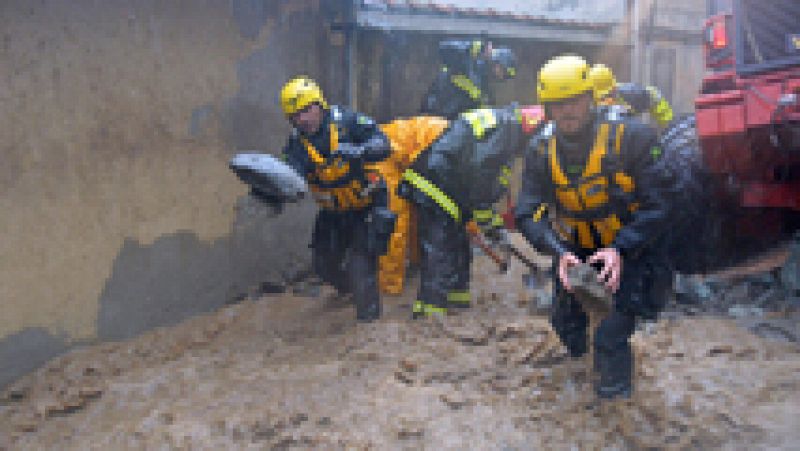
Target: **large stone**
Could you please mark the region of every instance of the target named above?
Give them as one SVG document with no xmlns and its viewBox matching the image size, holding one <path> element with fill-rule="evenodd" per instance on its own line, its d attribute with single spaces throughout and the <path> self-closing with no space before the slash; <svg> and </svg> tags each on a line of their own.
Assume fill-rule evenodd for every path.
<svg viewBox="0 0 800 451">
<path fill-rule="evenodd" d="M 733 317 L 738 318 L 751 317 L 762 317 L 764 314 L 764 310 L 759 307 L 738 304 L 731 306 L 728 310 L 728 314 Z"/>
<path fill-rule="evenodd" d="M 709 301 L 713 296 L 713 291 L 710 285 L 700 276 L 692 275 L 676 274 L 674 280 L 673 285 L 676 301 L 683 304 L 701 304 Z"/>
<path fill-rule="evenodd" d="M 570 269 L 568 274 L 571 285 L 576 298 L 582 306 L 588 312 L 603 315 L 609 313 L 613 305 L 612 295 L 597 278 L 598 274 L 591 266 L 585 264 L 574 267 Z"/>
</svg>

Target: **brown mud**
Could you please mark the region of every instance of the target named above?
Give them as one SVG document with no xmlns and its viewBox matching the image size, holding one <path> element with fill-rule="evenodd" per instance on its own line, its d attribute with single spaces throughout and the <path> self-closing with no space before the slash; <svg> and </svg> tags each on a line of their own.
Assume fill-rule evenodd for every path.
<svg viewBox="0 0 800 451">
<path fill-rule="evenodd" d="M 797 410 L 800 405 L 800 347 L 796 341 L 761 338 L 731 319 L 710 317 L 672 317 L 641 327 L 633 337 L 636 360 L 636 390 L 631 399 L 599 402 L 594 397 L 585 360 L 571 360 L 542 315 L 530 313 L 529 300 L 536 294 L 521 285 L 522 268 L 517 264 L 501 276 L 486 258 L 476 259 L 473 308 L 442 319 L 410 321 L 411 294 L 384 300 L 385 318 L 370 324 L 356 324 L 352 307 L 325 289 L 315 298 L 285 294 L 246 300 L 217 312 L 123 342 L 102 344 L 70 352 L 12 385 L 0 397 L 0 449 L 289 449 L 688 449 L 792 449 L 800 440 Z"/>
</svg>

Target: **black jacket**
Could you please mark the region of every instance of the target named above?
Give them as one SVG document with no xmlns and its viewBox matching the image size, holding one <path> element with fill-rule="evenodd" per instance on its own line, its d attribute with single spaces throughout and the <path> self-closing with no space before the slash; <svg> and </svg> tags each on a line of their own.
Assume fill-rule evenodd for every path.
<svg viewBox="0 0 800 451">
<path fill-rule="evenodd" d="M 621 170 L 635 179 L 634 201 L 639 202 L 639 207 L 618 232 L 612 246 L 624 256 L 637 256 L 645 250 L 657 248 L 657 242 L 669 226 L 669 205 L 668 198 L 674 179 L 657 164 L 660 151 L 658 147 L 656 131 L 651 127 L 635 119 L 625 118 L 623 122 L 625 126 L 620 152 Z M 534 221 L 533 216 L 543 203 L 552 208 L 556 203 L 550 165 L 546 154 L 539 151 L 540 144 L 556 135 L 557 152 L 562 162 L 569 159 L 563 154 L 565 139 L 558 134 L 554 127 L 548 126 L 532 139 L 527 150 L 525 168 L 516 211 L 516 219 L 521 232 L 534 247 L 549 254 L 558 255 L 568 251 L 579 253 L 578 249 L 560 239 L 547 220 Z M 585 155 L 588 156 L 599 122 L 599 118 L 587 129 L 586 134 L 591 133 L 592 139 L 584 140 Z"/>
<path fill-rule="evenodd" d="M 330 124 L 333 120 L 338 128 L 339 143 L 349 143 L 364 146 L 364 156 L 361 163 L 351 164 L 357 174 L 352 174 L 356 177 L 363 177 L 363 163 L 378 162 L 389 156 L 391 150 L 389 140 L 372 118 L 343 107 L 335 105 L 325 111 L 321 127 L 317 133 L 307 138 L 322 156 L 326 158 L 330 157 Z M 286 162 L 300 174 L 306 177 L 316 169 L 301 139 L 301 132 L 293 130 L 283 151 Z"/>
<path fill-rule="evenodd" d="M 473 210 L 488 208 L 502 196 L 506 189 L 498 179 L 504 165 L 510 165 L 513 158 L 523 153 L 529 136 L 524 133 L 515 106 L 510 106 L 502 109 L 491 109 L 495 116 L 497 123 L 495 127 L 485 132 L 484 136 L 476 137 L 470 122 L 463 116 L 452 122 L 448 129 L 416 159 L 410 168 L 427 179 L 455 201 L 466 215 Z"/>
<path fill-rule="evenodd" d="M 421 107 L 421 113 L 427 115 L 444 117 L 451 120 L 456 119 L 460 113 L 473 109 L 478 108 L 490 102 L 490 100 L 487 95 L 487 90 L 482 80 L 476 77 L 468 77 L 481 92 L 481 96 L 477 98 L 473 98 L 468 92 L 455 85 L 452 79 L 452 74 L 449 70 L 443 69 L 439 73 L 423 99 Z"/>
<path fill-rule="evenodd" d="M 443 67 L 426 93 L 421 104 L 421 114 L 444 117 L 451 120 L 457 119 L 458 115 L 463 112 L 494 103 L 488 86 L 487 63 L 473 53 L 473 48 L 477 41 L 467 40 L 446 40 L 439 43 L 439 54 L 443 63 Z M 479 90 L 479 96 L 472 95 L 467 91 L 456 85 L 453 81 L 454 76 L 466 77 Z M 480 43 L 481 49 L 485 43 Z"/>
</svg>

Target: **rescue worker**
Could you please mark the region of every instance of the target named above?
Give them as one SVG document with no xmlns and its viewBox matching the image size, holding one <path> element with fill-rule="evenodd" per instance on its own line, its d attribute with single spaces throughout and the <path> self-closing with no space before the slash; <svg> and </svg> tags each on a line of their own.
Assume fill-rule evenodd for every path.
<svg viewBox="0 0 800 451">
<path fill-rule="evenodd" d="M 364 166 L 384 159 L 390 154 L 390 142 L 371 118 L 340 106 L 328 105 L 319 86 L 308 77 L 299 76 L 286 83 L 279 94 L 283 111 L 294 128 L 283 151 L 286 162 L 300 174 L 306 177 L 313 195 L 320 208 L 316 218 L 311 244 L 313 269 L 322 280 L 334 286 L 340 294 L 353 293 L 357 320 L 369 321 L 379 318 L 381 310 L 377 281 L 378 256 L 386 251 L 385 246 L 392 228 L 391 215 L 386 208 L 386 192 L 376 175 L 366 170 Z"/>
<path fill-rule="evenodd" d="M 596 64 L 590 69 L 589 76 L 595 91 L 595 100 L 597 104 L 606 106 L 619 105 L 624 108 L 623 113 L 636 115 L 642 113 L 649 113 L 653 119 L 662 128 L 666 127 L 673 119 L 673 111 L 669 103 L 656 87 L 639 85 L 634 83 L 618 83 L 615 78 L 611 69 L 602 64 Z"/>
<path fill-rule="evenodd" d="M 587 350 L 588 317 L 572 295 L 567 273 L 570 267 L 585 262 L 599 268 L 598 278 L 614 296 L 613 311 L 599 323 L 594 336 L 594 365 L 599 377 L 595 386 L 598 396 L 605 398 L 631 395 L 633 358 L 629 340 L 638 317 L 653 319 L 663 307 L 671 279 L 659 241 L 668 227 L 669 204 L 666 199 L 673 180 L 669 174 L 659 169 L 656 130 L 632 117 L 615 120 L 596 112 L 593 102 L 593 87 L 589 74 L 590 67 L 582 57 L 568 55 L 553 58 L 539 70 L 537 86 L 538 99 L 545 106 L 545 114 L 549 121 L 532 140 L 526 156 L 526 163 L 516 214 L 517 227 L 534 248 L 554 256 L 554 302 L 551 319 L 552 326 L 573 357 L 582 356 Z"/>
<path fill-rule="evenodd" d="M 443 117 L 454 121 L 462 112 L 492 104 L 494 100 L 488 82 L 491 77 L 500 81 L 516 76 L 516 63 L 514 53 L 508 48 L 502 47 L 494 48 L 491 42 L 480 40 L 450 40 L 439 43 L 439 52 L 444 65 L 423 99 L 421 110 L 422 114 Z"/>
<path fill-rule="evenodd" d="M 420 269 L 420 288 L 413 309 L 413 318 L 446 313 L 449 307 L 468 307 L 471 301 L 469 289 L 469 268 L 472 255 L 467 228 L 476 226 L 493 227 L 496 217 L 490 207 L 507 191 L 509 171 L 507 164 L 524 150 L 527 142 L 543 115 L 540 107 L 520 108 L 512 105 L 501 109 L 479 109 L 464 113 L 447 128 L 438 139 L 421 153 L 404 173 L 397 193 L 417 205 L 418 238 L 422 249 Z"/>
</svg>

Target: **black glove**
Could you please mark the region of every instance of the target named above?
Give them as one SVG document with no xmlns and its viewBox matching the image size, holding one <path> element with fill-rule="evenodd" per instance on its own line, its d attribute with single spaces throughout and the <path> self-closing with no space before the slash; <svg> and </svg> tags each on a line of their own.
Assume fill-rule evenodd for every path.
<svg viewBox="0 0 800 451">
<path fill-rule="evenodd" d="M 362 159 L 364 155 L 365 151 L 364 146 L 348 143 L 340 143 L 338 146 L 337 151 L 341 157 L 347 160 L 355 160 Z"/>
</svg>

